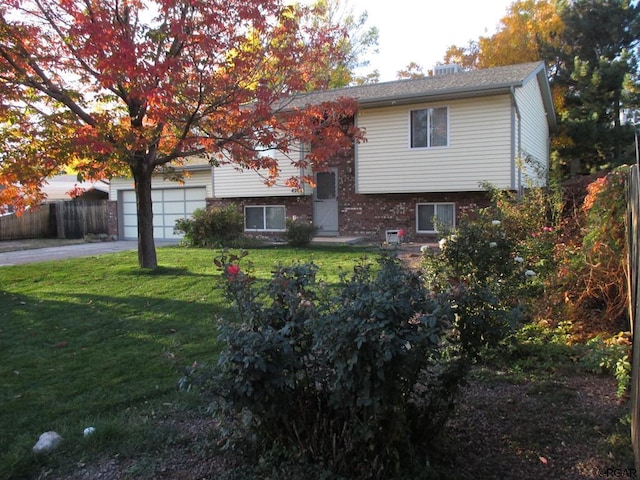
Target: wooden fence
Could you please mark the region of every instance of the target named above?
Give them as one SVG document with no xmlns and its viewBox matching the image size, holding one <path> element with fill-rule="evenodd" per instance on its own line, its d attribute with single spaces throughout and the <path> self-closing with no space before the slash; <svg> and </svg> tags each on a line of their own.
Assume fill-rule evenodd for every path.
<svg viewBox="0 0 640 480">
<path fill-rule="evenodd" d="M 44 204 L 37 208 L 26 211 L 22 216 L 12 215 L 0 217 L 0 240 L 15 240 L 33 238 L 60 238 L 73 239 L 82 238 L 88 233 L 99 234 L 108 232 L 108 210 L 106 201 L 62 201 L 48 204 Z"/>
<path fill-rule="evenodd" d="M 636 471 L 640 471 L 640 333 L 640 325 L 637 321 L 640 317 L 640 302 L 638 296 L 639 292 L 640 256 L 639 244 L 640 236 L 640 176 L 637 163 L 630 169 L 627 200 L 627 231 L 629 271 L 628 283 L 629 293 L 629 314 L 631 329 L 633 336 L 631 386 L 631 435 L 635 461 Z"/>
</svg>

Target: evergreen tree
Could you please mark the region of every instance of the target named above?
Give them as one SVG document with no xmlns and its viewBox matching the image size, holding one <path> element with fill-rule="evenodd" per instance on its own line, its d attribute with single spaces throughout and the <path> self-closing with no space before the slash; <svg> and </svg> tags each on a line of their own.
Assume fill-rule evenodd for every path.
<svg viewBox="0 0 640 480">
<path fill-rule="evenodd" d="M 559 157 L 564 159 L 563 166 L 568 174 L 580 174 L 605 169 L 631 161 L 633 157 L 633 126 L 621 122 L 623 111 L 633 111 L 640 108 L 638 101 L 638 39 L 640 35 L 640 7 L 629 0 L 575 0 L 561 3 L 559 12 L 564 24 L 562 36 L 563 44 L 569 47 L 556 51 L 559 67 L 553 80 L 564 91 L 564 107 L 560 112 L 563 137 L 568 140 L 558 147 Z"/>
</svg>

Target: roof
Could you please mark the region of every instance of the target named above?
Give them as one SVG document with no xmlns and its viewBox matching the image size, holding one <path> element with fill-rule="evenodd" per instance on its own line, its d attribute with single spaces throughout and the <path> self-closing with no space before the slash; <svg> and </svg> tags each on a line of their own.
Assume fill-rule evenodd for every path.
<svg viewBox="0 0 640 480">
<path fill-rule="evenodd" d="M 556 123 L 555 114 L 545 66 L 543 62 L 534 62 L 425 77 L 416 79 L 409 79 L 355 86 L 310 93 L 296 96 L 288 103 L 287 108 L 298 108 L 306 105 L 338 100 L 345 97 L 355 99 L 361 108 L 368 108 L 406 104 L 424 101 L 445 100 L 509 93 L 512 89 L 521 87 L 526 83 L 534 79 L 538 81 L 542 92 L 543 101 L 550 125 L 554 127 Z"/>
<path fill-rule="evenodd" d="M 63 200 L 68 200 L 71 198 L 67 193 L 76 187 L 87 190 L 95 190 L 108 193 L 109 189 L 109 184 L 105 181 L 91 181 L 79 182 L 76 175 L 62 174 L 47 179 L 42 189 L 46 195 L 48 201 Z"/>
</svg>

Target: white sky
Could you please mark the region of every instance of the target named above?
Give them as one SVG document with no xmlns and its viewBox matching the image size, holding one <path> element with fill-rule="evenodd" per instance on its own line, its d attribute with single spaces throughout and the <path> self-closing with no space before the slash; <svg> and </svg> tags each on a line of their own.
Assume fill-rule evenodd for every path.
<svg viewBox="0 0 640 480">
<path fill-rule="evenodd" d="M 466 46 L 469 40 L 476 40 L 481 36 L 493 35 L 501 18 L 505 16 L 513 0 L 348 0 L 356 16 L 366 9 L 369 16 L 367 25 L 377 27 L 379 31 L 379 54 L 371 54 L 369 67 L 364 70 L 369 72 L 377 68 L 380 73 L 380 81 L 396 80 L 396 72 L 404 68 L 412 61 L 422 66 L 425 73 L 444 57 L 447 47 L 451 45 Z"/>
</svg>

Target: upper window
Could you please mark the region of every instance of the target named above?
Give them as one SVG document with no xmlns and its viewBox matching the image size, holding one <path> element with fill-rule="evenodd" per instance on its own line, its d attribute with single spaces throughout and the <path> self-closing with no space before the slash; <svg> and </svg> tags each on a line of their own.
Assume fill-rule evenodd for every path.
<svg viewBox="0 0 640 480">
<path fill-rule="evenodd" d="M 245 230 L 262 231 L 285 231 L 285 206 L 245 206 Z"/>
<path fill-rule="evenodd" d="M 455 228 L 455 203 L 425 203 L 423 204 L 418 204 L 416 209 L 417 223 L 417 233 L 434 233 L 438 231 L 438 225 L 448 228 Z"/>
<path fill-rule="evenodd" d="M 411 148 L 419 148 L 440 147 L 448 145 L 448 107 L 439 107 L 437 108 L 429 108 L 411 111 Z"/>
</svg>

